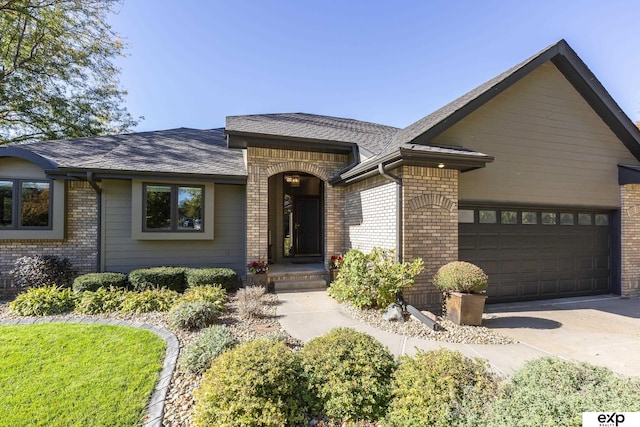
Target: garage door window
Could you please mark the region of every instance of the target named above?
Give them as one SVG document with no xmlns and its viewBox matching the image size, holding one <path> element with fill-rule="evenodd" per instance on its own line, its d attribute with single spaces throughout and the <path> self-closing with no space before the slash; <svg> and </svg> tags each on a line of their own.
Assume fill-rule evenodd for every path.
<svg viewBox="0 0 640 427">
<path fill-rule="evenodd" d="M 592 216 L 591 214 L 587 214 L 582 213 L 578 214 L 578 224 L 581 225 L 585 225 L 589 226 L 592 225 Z"/>
<path fill-rule="evenodd" d="M 497 215 L 495 210 L 479 210 L 479 223 L 488 224 L 493 224 L 497 223 Z"/>
<path fill-rule="evenodd" d="M 537 224 L 537 213 L 535 212 L 529 212 L 523 211 L 522 214 L 522 224 L 528 224 L 532 225 Z"/>
<path fill-rule="evenodd" d="M 561 216 L 561 225 L 573 225 L 575 224 L 574 219 L 574 215 L 570 213 L 562 213 Z"/>
<path fill-rule="evenodd" d="M 595 217 L 595 225 L 600 226 L 608 226 L 609 224 L 609 218 L 607 214 L 596 214 Z"/>
<path fill-rule="evenodd" d="M 501 214 L 501 223 L 504 224 L 517 224 L 518 222 L 518 216 L 516 211 L 502 211 Z"/>
<path fill-rule="evenodd" d="M 542 224 L 545 225 L 553 225 L 557 224 L 557 214 L 552 212 L 544 212 L 541 214 L 542 220 Z"/>
</svg>

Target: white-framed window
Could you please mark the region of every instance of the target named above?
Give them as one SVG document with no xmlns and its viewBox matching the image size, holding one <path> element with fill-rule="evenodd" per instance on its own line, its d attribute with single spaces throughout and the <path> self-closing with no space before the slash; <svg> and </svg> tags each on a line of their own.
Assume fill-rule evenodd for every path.
<svg viewBox="0 0 640 427">
<path fill-rule="evenodd" d="M 132 237 L 137 240 L 212 240 L 214 228 L 214 193 L 215 185 L 211 183 L 199 183 L 139 180 L 135 179 L 132 182 Z"/>
<path fill-rule="evenodd" d="M 0 178 L 0 230 L 52 230 L 53 194 L 52 182 L 48 180 L 16 179 L 8 179 Z"/>
</svg>

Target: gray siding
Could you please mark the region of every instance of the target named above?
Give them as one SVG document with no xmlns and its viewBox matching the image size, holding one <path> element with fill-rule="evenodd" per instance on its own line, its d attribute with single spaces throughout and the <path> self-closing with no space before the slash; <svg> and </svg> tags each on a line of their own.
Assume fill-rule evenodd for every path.
<svg viewBox="0 0 640 427">
<path fill-rule="evenodd" d="M 460 174 L 460 201 L 482 201 L 547 205 L 567 205 L 614 208 L 620 206 L 616 164 L 638 164 L 638 162 L 560 72 L 550 63 L 546 63 L 498 96 L 455 125 L 432 142 L 437 145 L 460 145 L 494 156 L 496 160 L 483 169 Z"/>
<path fill-rule="evenodd" d="M 360 250 L 364 252 L 370 252 L 372 248 L 377 247 L 388 249 L 396 248 L 397 243 L 396 238 L 397 184 L 379 176 L 354 184 L 345 190 L 345 224 L 348 247 Z"/>
<path fill-rule="evenodd" d="M 194 241 L 185 240 L 173 241 L 163 241 L 135 240 L 131 238 L 131 181 L 107 180 L 103 182 L 103 267 L 105 271 L 128 272 L 137 268 L 168 265 L 192 267 L 230 267 L 242 276 L 245 272 L 245 208 L 246 204 L 245 187 L 238 185 L 216 185 L 215 189 L 214 240 Z"/>
</svg>

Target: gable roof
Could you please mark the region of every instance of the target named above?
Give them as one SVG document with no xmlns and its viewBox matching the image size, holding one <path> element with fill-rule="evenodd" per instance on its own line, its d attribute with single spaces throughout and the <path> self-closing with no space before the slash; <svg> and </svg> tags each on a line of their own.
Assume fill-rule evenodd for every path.
<svg viewBox="0 0 640 427">
<path fill-rule="evenodd" d="M 218 177 L 235 177 L 246 178 L 246 170 L 242 150 L 227 149 L 223 129 L 202 130 L 182 128 L 168 130 L 83 138 L 33 143 L 0 148 L 0 157 L 14 156 L 18 150 L 33 153 L 56 167 L 46 170 L 51 175 L 62 175 L 75 172 L 91 171 L 96 173 L 98 178 L 120 175 L 137 176 L 135 175 L 172 174 L 213 178 Z"/>
</svg>

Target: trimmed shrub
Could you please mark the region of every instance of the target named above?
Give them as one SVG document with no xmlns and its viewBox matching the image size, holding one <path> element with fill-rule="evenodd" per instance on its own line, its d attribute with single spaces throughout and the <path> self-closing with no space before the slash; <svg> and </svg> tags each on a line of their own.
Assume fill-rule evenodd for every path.
<svg viewBox="0 0 640 427">
<path fill-rule="evenodd" d="M 394 251 L 380 248 L 374 248 L 369 255 L 357 250 L 350 250 L 344 257 L 344 261 L 337 278 L 331 285 L 329 289 L 329 295 L 340 301 L 347 301 L 359 308 L 385 308 L 391 303 L 395 302 L 404 289 L 413 285 L 415 281 L 415 277 L 423 271 L 423 261 L 419 257 L 411 262 L 400 263 L 396 261 Z"/>
<path fill-rule="evenodd" d="M 307 378 L 309 390 L 313 397 L 312 407 L 315 413 L 321 413 L 330 417 L 345 420 L 377 420 L 385 414 L 390 394 L 390 383 L 392 374 L 396 365 L 393 357 L 385 347 L 372 337 L 349 328 L 337 328 L 328 333 L 309 341 L 299 353 L 303 369 Z"/>
<path fill-rule="evenodd" d="M 241 317 L 246 319 L 254 317 L 261 317 L 263 310 L 262 298 L 265 293 L 265 288 L 257 286 L 255 287 L 246 287 L 238 290 L 236 297 L 238 312 Z"/>
<path fill-rule="evenodd" d="M 9 303 L 9 308 L 12 313 L 23 316 L 45 316 L 65 313 L 74 309 L 75 305 L 74 295 L 70 288 L 62 289 L 55 286 L 47 286 L 45 287 L 32 288 L 23 293 L 18 295 L 15 300 Z"/>
<path fill-rule="evenodd" d="M 73 283 L 73 290 L 77 292 L 91 291 L 95 291 L 101 288 L 118 288 L 125 289 L 128 284 L 127 275 L 122 273 L 108 272 L 103 272 L 101 273 L 89 273 L 76 277 Z"/>
<path fill-rule="evenodd" d="M 203 285 L 200 285 L 187 289 L 177 302 L 192 302 L 201 301 L 213 304 L 219 312 L 224 312 L 226 309 L 227 296 L 225 290 L 219 286 Z"/>
<path fill-rule="evenodd" d="M 513 375 L 512 381 L 502 389 L 492 408 L 490 421 L 485 425 L 494 426 L 516 425 L 521 426 L 582 426 L 582 412 L 613 412 L 618 411 L 633 412 L 640 411 L 640 380 L 636 378 L 624 378 L 603 367 L 598 367 L 584 363 L 577 363 L 551 358 L 542 358 L 528 362 Z"/>
<path fill-rule="evenodd" d="M 478 418 L 476 413 L 485 410 L 497 390 L 497 379 L 489 371 L 484 361 L 467 358 L 460 353 L 444 349 L 426 352 L 419 351 L 414 357 L 402 356 L 392 382 L 392 397 L 385 420 L 385 426 L 400 427 L 425 426 L 446 427 L 453 425 L 473 425 L 471 421 Z M 475 410 L 474 405 L 479 405 Z"/>
<path fill-rule="evenodd" d="M 232 269 L 226 268 L 191 268 L 186 270 L 186 280 L 189 287 L 205 285 L 219 285 L 228 291 L 235 291 L 238 287 L 238 276 Z"/>
<path fill-rule="evenodd" d="M 76 273 L 69 259 L 51 255 L 37 255 L 21 257 L 14 262 L 14 269 L 9 272 L 17 286 L 25 288 L 48 286 L 54 285 L 57 287 L 69 288 L 73 282 L 73 279 Z"/>
<path fill-rule="evenodd" d="M 112 287 L 108 289 L 102 287 L 94 291 L 85 291 L 80 295 L 76 305 L 76 311 L 86 314 L 94 314 L 116 312 L 121 311 L 127 292 L 119 288 L 114 288 Z"/>
<path fill-rule="evenodd" d="M 173 328 L 185 330 L 198 330 L 213 324 L 217 318 L 219 313 L 215 305 L 209 302 L 201 301 L 195 301 L 193 302 L 182 302 L 175 305 L 170 309 L 168 316 L 168 324 Z"/>
<path fill-rule="evenodd" d="M 443 265 L 438 271 L 434 277 L 433 282 L 437 288 L 444 292 L 455 291 L 473 293 L 480 292 L 486 290 L 488 283 L 488 277 L 480 267 L 470 263 L 462 261 L 456 261 Z"/>
<path fill-rule="evenodd" d="M 202 374 L 210 367 L 213 360 L 225 351 L 234 347 L 237 343 L 230 330 L 226 325 L 215 325 L 203 330 L 201 334 L 195 342 L 187 347 L 180 361 L 180 366 L 182 370 L 189 374 Z"/>
<path fill-rule="evenodd" d="M 179 292 L 183 292 L 186 288 L 186 278 L 185 273 L 186 269 L 181 267 L 154 267 L 152 268 L 147 268 L 134 270 L 129 273 L 129 280 L 134 290 L 141 291 L 151 289 L 159 289 L 164 288 Z"/>
<path fill-rule="evenodd" d="M 301 369 L 297 358 L 282 342 L 262 339 L 243 344 L 225 352 L 213 360 L 211 368 L 206 371 L 199 388 L 194 393 L 196 401 L 194 412 L 194 421 L 196 426 L 253 426 L 278 427 L 302 424 L 306 410 L 304 403 L 305 390 L 301 377 Z"/>
<path fill-rule="evenodd" d="M 168 311 L 178 298 L 179 294 L 174 291 L 166 289 L 150 289 L 140 292 L 126 292 L 122 306 L 121 311 L 126 312 L 143 313 L 157 311 Z"/>
</svg>

